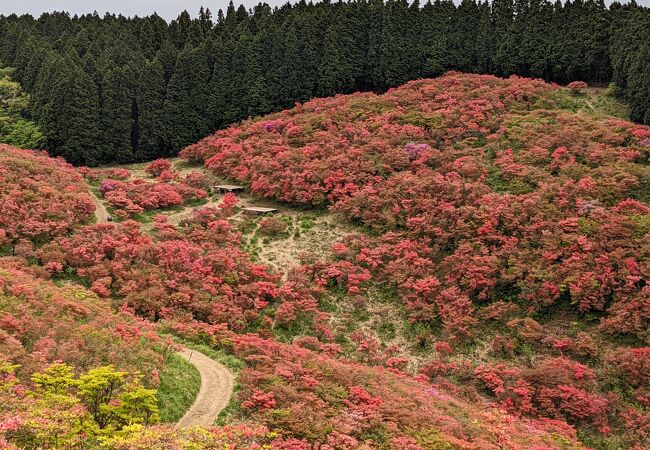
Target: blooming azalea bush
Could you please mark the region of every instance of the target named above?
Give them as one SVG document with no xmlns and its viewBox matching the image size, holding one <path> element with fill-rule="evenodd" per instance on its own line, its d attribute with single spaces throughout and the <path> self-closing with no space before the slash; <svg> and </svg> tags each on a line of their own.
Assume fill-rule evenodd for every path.
<svg viewBox="0 0 650 450">
<path fill-rule="evenodd" d="M 43 152 L 18 149 L 5 145 L 0 145 L 0 248 L 2 252 L 12 254 L 19 241 L 30 242 L 38 244 L 68 233 L 78 224 L 86 223 L 93 217 L 94 207 L 92 199 L 88 194 L 82 178 L 71 166 L 61 159 L 50 158 Z"/>
<path fill-rule="evenodd" d="M 124 212 L 127 217 L 149 210 L 179 206 L 189 202 L 203 199 L 207 197 L 207 193 L 204 189 L 191 186 L 184 181 L 172 183 L 164 181 L 151 182 L 141 179 L 137 179 L 129 181 L 124 181 L 109 179 L 104 179 L 99 186 L 99 190 L 108 203 L 119 212 Z"/>
<path fill-rule="evenodd" d="M 583 81 L 574 81 L 570 83 L 566 86 L 575 94 L 575 93 L 579 93 L 581 92 L 588 87 L 587 83 Z"/>
<path fill-rule="evenodd" d="M 162 173 L 167 171 L 171 171 L 172 167 L 171 162 L 165 159 L 156 159 L 145 168 L 145 171 L 155 177 L 159 177 Z"/>
</svg>

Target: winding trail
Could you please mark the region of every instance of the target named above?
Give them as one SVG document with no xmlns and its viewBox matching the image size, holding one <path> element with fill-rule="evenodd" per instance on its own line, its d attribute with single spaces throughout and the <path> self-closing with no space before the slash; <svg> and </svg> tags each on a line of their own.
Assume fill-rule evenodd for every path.
<svg viewBox="0 0 650 450">
<path fill-rule="evenodd" d="M 220 412 L 227 406 L 234 389 L 234 376 L 226 367 L 202 353 L 186 348 L 177 353 L 192 364 L 199 370 L 201 377 L 201 385 L 200 390 L 194 403 L 176 425 L 181 428 L 196 426 L 212 426 Z"/>
<path fill-rule="evenodd" d="M 197 368 L 201 377 L 201 387 L 193 404 L 176 425 L 181 428 L 196 426 L 212 426 L 220 412 L 226 407 L 233 393 L 235 379 L 233 375 L 225 366 L 200 352 L 184 348 L 178 354 Z M 109 215 L 102 201 L 89 189 L 95 205 L 95 215 L 97 223 L 106 223 Z"/>
<path fill-rule="evenodd" d="M 107 210 L 102 201 L 97 197 L 93 191 L 89 188 L 89 192 L 92 198 L 95 205 L 95 215 L 97 223 L 103 223 L 107 222 L 107 219 L 109 215 Z"/>
</svg>

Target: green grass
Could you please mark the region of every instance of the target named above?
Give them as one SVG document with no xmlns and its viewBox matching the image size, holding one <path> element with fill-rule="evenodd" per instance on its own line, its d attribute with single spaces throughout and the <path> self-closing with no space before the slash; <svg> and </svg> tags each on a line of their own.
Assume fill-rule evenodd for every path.
<svg viewBox="0 0 650 450">
<path fill-rule="evenodd" d="M 160 375 L 160 383 L 157 394 L 157 398 L 161 421 L 167 423 L 177 422 L 185 413 L 194 402 L 199 391 L 201 382 L 201 378 L 198 370 L 191 364 L 177 354 L 173 353 L 167 357 L 165 368 Z"/>
<path fill-rule="evenodd" d="M 557 90 L 552 97 L 557 101 L 559 109 L 569 110 L 573 112 L 583 112 L 595 117 L 603 118 L 612 117 L 629 120 L 629 108 L 621 99 L 616 96 L 616 89 L 613 85 L 607 88 L 598 88 L 590 87 L 584 92 L 576 94 L 567 89 L 563 89 Z"/>
<path fill-rule="evenodd" d="M 202 353 L 227 367 L 236 374 L 245 368 L 244 362 L 229 354 L 222 350 L 215 349 L 206 345 L 192 343 L 173 336 L 174 341 L 180 343 L 191 350 L 195 350 Z"/>
<path fill-rule="evenodd" d="M 166 212 L 180 212 L 184 210 L 184 206 L 178 205 L 169 207 L 157 209 L 146 210 L 141 213 L 134 215 L 131 219 L 141 223 L 142 224 L 147 224 L 152 223 L 156 215 Z"/>
</svg>

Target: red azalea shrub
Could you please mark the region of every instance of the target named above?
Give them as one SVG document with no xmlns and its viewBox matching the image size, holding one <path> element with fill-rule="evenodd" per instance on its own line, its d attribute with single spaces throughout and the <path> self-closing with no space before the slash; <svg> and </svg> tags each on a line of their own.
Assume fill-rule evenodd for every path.
<svg viewBox="0 0 650 450">
<path fill-rule="evenodd" d="M 259 232 L 264 235 L 272 236 L 276 236 L 281 235 L 286 233 L 288 226 L 286 222 L 278 218 L 274 217 L 267 217 L 262 220 L 259 224 Z"/>
<path fill-rule="evenodd" d="M 164 183 L 168 183 L 176 179 L 177 175 L 173 172 L 170 170 L 165 170 L 160 173 L 157 177 L 157 181 Z"/>
<path fill-rule="evenodd" d="M 220 205 L 219 205 L 222 210 L 232 213 L 234 209 L 238 203 L 238 200 L 235 194 L 231 193 L 226 193 L 228 194 L 225 194 Z"/>
<path fill-rule="evenodd" d="M 101 182 L 99 190 L 110 205 L 119 211 L 124 212 L 126 217 L 134 215 L 146 210 L 157 209 L 181 205 L 190 201 L 206 198 L 208 193 L 202 189 L 193 187 L 183 182 L 178 182 L 171 184 L 164 182 L 150 182 L 140 179 L 125 181 L 106 179 Z"/>
<path fill-rule="evenodd" d="M 608 355 L 607 361 L 613 365 L 612 377 L 621 378 L 634 389 L 634 394 L 635 400 L 646 407 L 650 406 L 650 347 L 643 347 L 641 348 L 620 348 Z"/>
<path fill-rule="evenodd" d="M 594 372 L 586 366 L 563 357 L 544 359 L 533 368 L 523 369 L 502 364 L 486 366 L 478 366 L 475 370 L 476 379 L 494 394 L 504 408 L 509 411 L 517 414 L 536 415 L 553 418 L 563 419 L 576 424 L 591 424 L 598 427 L 600 431 L 606 433 L 610 430 L 609 423 L 610 401 L 603 395 L 592 391 L 596 388 Z"/>
<path fill-rule="evenodd" d="M 184 183 L 188 186 L 198 189 L 209 190 L 210 186 L 210 181 L 207 175 L 201 172 L 194 171 L 189 173 L 185 176 Z"/>
<path fill-rule="evenodd" d="M 643 347 L 641 348 L 620 348 L 614 353 L 609 356 L 610 361 L 626 375 L 628 382 L 634 386 L 645 386 L 650 388 L 650 347 Z"/>
<path fill-rule="evenodd" d="M 588 87 L 587 83 L 583 81 L 574 81 L 570 83 L 566 86 L 574 93 L 578 93 L 581 92 Z"/>
<path fill-rule="evenodd" d="M 171 171 L 172 167 L 171 162 L 165 159 L 160 158 L 155 160 L 148 165 L 145 169 L 145 171 L 155 177 L 159 177 L 162 173 L 167 171 Z"/>
<path fill-rule="evenodd" d="M 19 241 L 41 243 L 56 237 L 70 233 L 75 225 L 89 221 L 93 215 L 95 207 L 82 178 L 71 165 L 59 158 L 53 159 L 43 152 L 19 149 L 0 144 L 0 249 L 7 245 L 10 249 L 10 254 Z"/>
</svg>

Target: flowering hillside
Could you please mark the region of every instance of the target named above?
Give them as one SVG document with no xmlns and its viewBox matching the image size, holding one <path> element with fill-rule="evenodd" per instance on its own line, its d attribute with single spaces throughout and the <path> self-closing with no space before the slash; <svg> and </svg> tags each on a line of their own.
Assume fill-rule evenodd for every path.
<svg viewBox="0 0 650 450">
<path fill-rule="evenodd" d="M 477 396 L 471 405 L 451 386 L 431 382 L 425 377 L 364 364 L 342 358 L 326 327 L 327 315 L 318 311 L 318 298 L 324 289 L 306 279 L 307 273 L 296 272 L 285 280 L 262 265 L 253 263 L 239 247 L 241 240 L 230 221 L 238 199 L 227 195 L 218 208 L 198 208 L 177 226 L 167 223 L 164 217 L 156 217 L 152 234 L 144 232 L 136 221 L 87 225 L 71 222 L 68 231 L 22 243 L 16 256 L 0 260 L 0 446 L 11 448 L 177 448 L 191 441 L 195 447 L 306 449 L 316 444 L 323 448 L 490 448 L 507 445 L 523 448 L 579 448 L 573 428 L 562 421 L 518 419 Z M 162 331 L 215 345 L 237 357 L 246 366 L 240 377 L 241 390 L 235 396 L 241 412 L 231 419 L 239 424 L 198 430 L 180 430 L 160 425 L 154 390 L 168 343 L 157 334 Z M 26 180 L 37 179 L 48 164 L 58 168 L 61 162 L 27 152 L 25 156 L 39 156 L 23 173 Z M 322 337 L 304 336 L 292 344 L 279 344 L 272 337 L 283 329 L 285 333 L 316 333 Z M 27 206 L 37 218 L 47 211 L 48 205 L 33 194 Z M 128 174 L 114 172 L 112 177 L 128 179 Z M 197 184 L 200 177 L 187 176 Z"/>
<path fill-rule="evenodd" d="M 39 277 L 39 271 L 26 267 L 16 259 L 3 258 L 0 264 L 0 448 L 33 448 L 35 443 L 48 448 L 70 447 L 92 442 L 96 437 L 114 432 L 131 423 L 153 423 L 157 421 L 155 390 L 145 388 L 143 382 L 150 386 L 156 385 L 156 375 L 163 364 L 162 350 L 164 342 L 157 334 L 154 326 L 136 317 L 128 311 L 114 312 L 111 307 L 90 291 L 74 285 L 59 287 Z M 102 391 L 107 386 L 112 386 L 109 392 Z M 8 441 L 18 446 L 9 446 Z"/>
<path fill-rule="evenodd" d="M 81 176 L 71 166 L 61 159 L 52 159 L 42 152 L 23 150 L 0 144 L 0 252 L 11 254 L 15 252 L 17 245 L 30 246 L 29 242 L 44 242 L 52 238 L 70 232 L 75 224 L 87 222 L 93 217 L 94 205 Z"/>
<path fill-rule="evenodd" d="M 580 89 L 567 90 L 535 80 L 450 73 L 438 79 L 413 81 L 384 95 L 361 94 L 314 100 L 283 112 L 221 131 L 182 151 L 184 157 L 204 162 L 209 170 L 247 184 L 256 194 L 296 204 L 328 207 L 350 221 L 364 225 L 369 233 L 349 237 L 333 246 L 337 258 L 305 267 L 312 280 L 341 301 L 333 316 L 353 308 L 360 314 L 370 314 L 379 297 L 405 326 L 382 323 L 402 332 L 391 341 L 381 339 L 381 329 L 346 335 L 348 353 L 367 361 L 380 361 L 381 346 L 398 345 L 404 364 L 414 365 L 433 382 L 450 379 L 490 394 L 504 409 L 521 416 L 563 419 L 578 427 L 586 441 L 598 446 L 641 445 L 648 438 L 648 365 L 632 363 L 635 353 L 646 354 L 650 340 L 650 264 L 650 129 L 620 119 L 600 118 L 578 110 L 584 103 Z"/>
<path fill-rule="evenodd" d="M 650 335 L 649 246 L 650 129 L 618 119 L 603 119 L 578 110 L 586 106 L 581 87 L 566 89 L 533 80 L 450 73 L 436 80 L 417 80 L 383 95 L 361 94 L 314 100 L 289 110 L 219 132 L 182 152 L 186 158 L 205 162 L 206 170 L 196 171 L 168 160 L 156 160 L 144 169 L 78 169 L 37 152 L 0 148 L 0 233 L 5 257 L 0 260 L 0 448 L 139 448 L 402 449 L 406 450 L 510 448 L 514 449 L 643 448 L 650 439 Z M 155 392 L 170 344 L 167 333 L 216 353 L 236 366 L 239 386 L 219 421 L 229 425 L 186 430 L 160 424 Z M 296 239 L 315 222 L 298 218 L 306 208 L 331 210 L 331 221 L 351 224 L 327 257 L 294 257 L 295 266 L 277 273 L 246 252 L 259 243 Z M 251 198 L 207 193 L 214 176 L 246 183 L 254 194 L 300 206 L 294 216 L 250 217 L 239 213 Z M 89 224 L 95 208 L 83 178 L 125 221 Z M 143 226 L 143 211 L 186 205 L 177 216 L 155 216 L 150 226 Z M 205 206 L 188 206 L 205 196 Z"/>
</svg>

